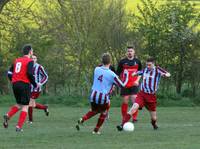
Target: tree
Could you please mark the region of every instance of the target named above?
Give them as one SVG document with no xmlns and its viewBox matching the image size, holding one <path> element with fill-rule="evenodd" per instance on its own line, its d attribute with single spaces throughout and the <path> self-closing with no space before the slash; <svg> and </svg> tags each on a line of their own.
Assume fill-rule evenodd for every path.
<svg viewBox="0 0 200 149">
<path fill-rule="evenodd" d="M 1 0 L 0 3 L 0 14 L 3 9 L 3 7 L 11 0 Z"/>
</svg>

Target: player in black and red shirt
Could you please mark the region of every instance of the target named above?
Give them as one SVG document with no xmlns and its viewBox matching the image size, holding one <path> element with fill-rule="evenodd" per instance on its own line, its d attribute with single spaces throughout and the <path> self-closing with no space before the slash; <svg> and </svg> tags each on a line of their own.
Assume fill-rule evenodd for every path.
<svg viewBox="0 0 200 149">
<path fill-rule="evenodd" d="M 29 104 L 31 92 L 30 84 L 32 84 L 36 87 L 38 86 L 39 88 L 39 84 L 36 84 L 35 79 L 33 75 L 33 62 L 31 58 L 30 57 L 32 56 L 33 52 L 31 45 L 25 45 L 23 48 L 23 55 L 25 56 L 16 59 L 10 68 L 10 69 L 8 72 L 8 76 L 9 78 L 12 82 L 12 86 L 15 98 L 16 98 L 16 102 L 17 104 L 11 107 L 9 111 L 3 116 L 4 120 L 3 124 L 6 129 L 8 126 L 8 120 L 14 115 L 21 109 L 21 111 L 16 129 L 17 132 L 21 132 L 22 131 L 22 127 L 26 118 Z"/>
<path fill-rule="evenodd" d="M 128 103 L 129 99 L 131 99 L 133 104 L 135 101 L 136 95 L 139 89 L 139 84 L 140 76 L 132 76 L 131 74 L 134 72 L 136 72 L 142 69 L 142 66 L 140 60 L 135 57 L 135 51 L 133 47 L 127 47 L 127 57 L 119 61 L 117 69 L 117 74 L 119 75 L 122 80 L 123 81 L 125 77 L 124 72 L 126 70 L 128 70 L 129 74 L 129 79 L 127 85 L 123 88 L 121 90 L 121 95 L 123 98 L 123 102 L 121 106 L 122 122 L 127 112 L 128 108 Z M 137 121 L 137 117 L 138 113 L 137 111 L 132 117 L 133 122 Z"/>
</svg>

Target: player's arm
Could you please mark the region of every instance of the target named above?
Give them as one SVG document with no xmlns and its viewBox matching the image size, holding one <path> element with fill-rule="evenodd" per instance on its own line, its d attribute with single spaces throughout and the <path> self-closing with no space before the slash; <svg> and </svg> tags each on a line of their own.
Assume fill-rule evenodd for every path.
<svg viewBox="0 0 200 149">
<path fill-rule="evenodd" d="M 13 71 L 14 69 L 14 65 L 12 64 L 7 73 L 7 75 L 10 81 L 12 80 Z"/>
<path fill-rule="evenodd" d="M 40 73 L 42 76 L 42 78 L 40 82 L 39 81 L 40 85 L 44 85 L 47 81 L 48 80 L 48 76 L 46 72 L 42 66 L 40 64 L 39 69 Z"/>
<path fill-rule="evenodd" d="M 162 68 L 158 66 L 157 67 L 158 73 L 162 74 L 160 75 L 166 77 L 170 77 L 171 75 L 171 74 Z"/>
<path fill-rule="evenodd" d="M 132 75 L 133 76 L 140 76 L 141 78 L 142 74 L 143 76 L 144 70 L 140 70 L 142 71 L 133 72 Z"/>
<path fill-rule="evenodd" d="M 126 70 L 125 69 L 124 73 L 126 77 L 125 81 L 123 82 L 121 81 L 117 75 L 115 75 L 114 80 L 114 84 L 115 84 L 120 87 L 123 88 L 121 87 L 125 87 L 128 82 L 128 71 Z"/>
<path fill-rule="evenodd" d="M 34 87 L 37 87 L 37 83 L 35 82 L 35 78 L 33 72 L 33 61 L 31 61 L 30 63 L 29 61 L 27 68 L 28 66 L 27 71 L 27 75 L 31 83 Z"/>
</svg>

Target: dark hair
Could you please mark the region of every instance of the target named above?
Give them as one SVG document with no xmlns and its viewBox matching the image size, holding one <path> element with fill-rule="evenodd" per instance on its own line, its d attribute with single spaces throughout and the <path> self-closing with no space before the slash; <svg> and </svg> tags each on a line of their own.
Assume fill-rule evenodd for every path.
<svg viewBox="0 0 200 149">
<path fill-rule="evenodd" d="M 111 55 L 108 53 L 104 53 L 102 56 L 102 61 L 103 65 L 107 65 L 111 63 Z"/>
<path fill-rule="evenodd" d="M 127 46 L 127 49 L 135 49 L 134 46 Z"/>
<path fill-rule="evenodd" d="M 150 62 L 155 63 L 155 59 L 153 57 L 149 57 L 147 60 L 147 62 Z"/>
<path fill-rule="evenodd" d="M 37 57 L 37 54 L 33 53 L 35 54 L 31 55 Z"/>
<path fill-rule="evenodd" d="M 28 55 L 31 50 L 32 50 L 32 46 L 29 44 L 27 44 L 23 46 L 23 55 Z"/>
</svg>

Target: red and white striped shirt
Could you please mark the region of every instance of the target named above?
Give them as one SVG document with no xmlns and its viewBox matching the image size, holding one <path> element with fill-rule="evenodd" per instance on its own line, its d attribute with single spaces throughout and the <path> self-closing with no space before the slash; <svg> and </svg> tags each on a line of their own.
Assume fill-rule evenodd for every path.
<svg viewBox="0 0 200 149">
<path fill-rule="evenodd" d="M 138 75 L 142 75 L 143 77 L 142 83 L 141 86 L 141 90 L 145 92 L 145 93 L 154 94 L 155 94 L 158 88 L 158 86 L 161 76 L 165 76 L 166 73 L 169 73 L 167 71 L 158 66 L 154 66 L 156 67 L 152 67 L 154 68 L 150 70 L 146 67 L 144 70 L 140 71 L 137 72 Z"/>
<path fill-rule="evenodd" d="M 39 88 L 34 88 L 32 84 L 31 86 L 31 92 L 41 92 L 42 88 L 43 85 L 47 82 L 48 78 L 48 76 L 43 67 L 44 66 L 39 65 L 41 64 L 35 63 L 33 67 L 33 72 L 35 73 L 33 73 L 35 78 L 35 82 L 38 83 L 42 84 L 41 85 Z"/>
</svg>

